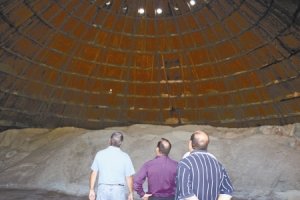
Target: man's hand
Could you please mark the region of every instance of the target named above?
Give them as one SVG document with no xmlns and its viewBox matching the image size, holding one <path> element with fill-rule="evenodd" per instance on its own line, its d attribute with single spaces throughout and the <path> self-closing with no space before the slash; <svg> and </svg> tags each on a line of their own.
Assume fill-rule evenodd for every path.
<svg viewBox="0 0 300 200">
<path fill-rule="evenodd" d="M 185 200 L 199 200 L 195 195 L 194 196 L 183 199 Z"/>
<path fill-rule="evenodd" d="M 231 200 L 232 196 L 230 195 L 224 194 L 220 194 L 218 198 L 218 200 Z"/>
<path fill-rule="evenodd" d="M 133 200 L 133 193 L 131 192 L 129 192 L 128 196 L 128 200 Z"/>
<path fill-rule="evenodd" d="M 151 194 L 146 194 L 141 198 L 144 200 L 148 200 L 149 197 L 153 195 Z"/>
<path fill-rule="evenodd" d="M 95 200 L 96 198 L 95 191 L 94 190 L 90 190 L 89 195 L 89 200 Z"/>
</svg>

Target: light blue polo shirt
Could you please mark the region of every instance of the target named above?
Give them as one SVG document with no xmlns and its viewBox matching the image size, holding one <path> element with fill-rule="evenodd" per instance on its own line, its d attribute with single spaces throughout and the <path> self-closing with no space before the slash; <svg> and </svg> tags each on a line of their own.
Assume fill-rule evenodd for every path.
<svg viewBox="0 0 300 200">
<path fill-rule="evenodd" d="M 135 171 L 131 160 L 128 154 L 122 151 L 119 147 L 110 146 L 105 149 L 98 152 L 96 155 L 91 167 L 92 170 L 98 172 L 98 184 L 124 184 L 125 186 L 125 177 L 131 176 L 134 175 Z"/>
</svg>

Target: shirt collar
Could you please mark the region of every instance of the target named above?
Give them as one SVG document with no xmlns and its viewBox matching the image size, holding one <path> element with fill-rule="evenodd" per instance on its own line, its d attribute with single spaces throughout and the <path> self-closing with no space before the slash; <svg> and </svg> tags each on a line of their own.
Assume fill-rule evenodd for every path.
<svg viewBox="0 0 300 200">
<path fill-rule="evenodd" d="M 110 149 L 120 150 L 120 148 L 118 147 L 112 146 L 107 147 Z"/>
<path fill-rule="evenodd" d="M 158 155 L 154 158 L 158 159 L 156 158 L 163 158 L 163 157 L 167 158 L 169 156 L 165 155 Z"/>
<path fill-rule="evenodd" d="M 197 153 L 198 152 L 203 153 L 207 153 L 207 150 L 194 150 L 190 153 Z"/>
<path fill-rule="evenodd" d="M 208 152 L 206 151 L 208 150 L 193 150 L 191 153 L 191 154 L 198 153 L 206 154 L 214 158 L 215 159 L 217 158 L 212 154 Z"/>
</svg>

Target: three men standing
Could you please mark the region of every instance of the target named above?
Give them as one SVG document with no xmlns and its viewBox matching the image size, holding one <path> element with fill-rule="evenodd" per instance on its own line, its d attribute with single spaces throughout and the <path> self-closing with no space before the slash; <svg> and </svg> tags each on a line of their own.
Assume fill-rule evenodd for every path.
<svg viewBox="0 0 300 200">
<path fill-rule="evenodd" d="M 129 192 L 128 196 L 128 200 L 133 200 L 133 187 L 143 200 L 230 200 L 233 192 L 233 187 L 225 169 L 219 161 L 211 154 L 206 151 L 209 143 L 209 137 L 204 131 L 195 131 L 191 136 L 190 141 L 191 153 L 181 160 L 179 163 L 168 156 L 171 149 L 171 143 L 166 139 L 162 138 L 158 143 L 156 149 L 156 157 L 143 165 L 137 174 L 133 177 L 135 172 L 130 157 L 124 152 L 120 148 L 123 138 L 123 134 L 117 131 L 111 135 L 109 147 L 97 153 L 91 167 L 92 171 L 90 178 L 90 185 L 89 200 L 96 200 L 94 188 L 98 172 L 100 172 L 98 183 L 97 200 L 125 200 L 125 179 L 127 184 Z M 146 179 L 148 183 L 148 191 L 144 192 L 143 185 Z"/>
</svg>

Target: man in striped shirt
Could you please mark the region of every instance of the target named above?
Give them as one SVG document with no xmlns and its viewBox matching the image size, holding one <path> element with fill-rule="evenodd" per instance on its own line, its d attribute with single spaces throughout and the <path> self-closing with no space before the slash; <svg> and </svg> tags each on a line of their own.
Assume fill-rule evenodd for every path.
<svg viewBox="0 0 300 200">
<path fill-rule="evenodd" d="M 193 150 L 190 155 L 184 158 L 179 162 L 177 170 L 177 175 L 176 179 L 177 185 L 176 200 L 216 200 L 231 199 L 233 191 L 233 187 L 225 169 L 219 161 L 211 154 L 207 152 L 207 148 L 209 143 L 209 136 L 205 132 L 201 131 L 195 131 L 191 136 L 191 140 L 190 140 Z"/>
</svg>

